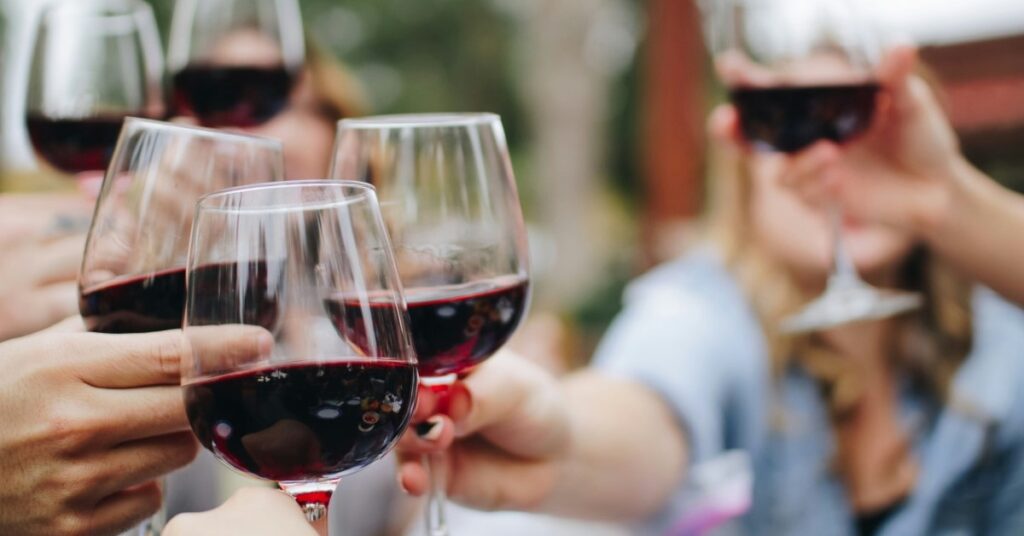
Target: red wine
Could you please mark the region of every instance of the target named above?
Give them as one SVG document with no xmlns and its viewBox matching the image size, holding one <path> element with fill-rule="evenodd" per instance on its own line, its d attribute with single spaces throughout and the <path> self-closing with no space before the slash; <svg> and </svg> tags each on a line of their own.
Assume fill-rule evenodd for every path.
<svg viewBox="0 0 1024 536">
<path fill-rule="evenodd" d="M 184 267 L 146 275 L 119 279 L 84 290 L 80 298 L 80 311 L 89 331 L 107 333 L 141 333 L 181 328 L 186 300 L 186 275 Z M 264 262 L 245 263 L 246 282 L 241 286 L 238 282 L 238 265 L 232 264 L 202 266 L 193 270 L 190 281 L 199 294 L 213 296 L 217 299 L 198 300 L 191 317 L 194 325 L 223 324 L 231 320 L 237 323 L 262 326 L 271 330 L 277 321 L 277 300 L 267 295 L 267 268 Z M 238 293 L 244 293 L 244 300 L 235 299 Z M 234 318 L 224 311 L 234 313 Z"/>
<path fill-rule="evenodd" d="M 820 140 L 828 140 L 838 143 L 846 142 L 867 130 L 874 114 L 879 86 L 873 83 L 854 85 L 808 86 L 760 88 L 743 87 L 731 90 L 731 99 L 739 112 L 742 135 L 757 148 L 791 153 L 799 151 Z"/>
<path fill-rule="evenodd" d="M 389 451 L 405 429 L 414 407 L 418 377 L 415 367 L 409 363 L 383 360 L 304 363 L 246 371 L 185 385 L 184 394 L 187 414 L 194 432 L 203 445 L 228 464 L 247 473 L 279 482 L 298 482 L 334 478 L 369 465 Z"/>
<path fill-rule="evenodd" d="M 89 331 L 105 333 L 141 333 L 181 328 L 185 299 L 185 270 L 181 268 L 142 276 L 116 280 L 103 285 L 83 290 L 80 299 L 80 311 Z"/>
<path fill-rule="evenodd" d="M 72 119 L 57 119 L 39 115 L 28 115 L 27 126 L 31 142 L 40 157 L 59 170 L 68 173 L 77 173 L 87 171 L 106 170 L 117 142 L 124 116 L 95 117 Z"/>
<path fill-rule="evenodd" d="M 284 67 L 257 67 L 192 65 L 178 72 L 173 78 L 174 106 L 177 114 L 196 117 L 203 125 L 214 127 L 251 127 L 264 123 L 280 112 L 287 106 L 293 83 L 292 73 Z"/>
<path fill-rule="evenodd" d="M 488 282 L 473 286 L 443 287 L 406 291 L 413 342 L 417 353 L 420 374 L 427 377 L 466 373 L 501 348 L 515 331 L 524 315 L 528 299 L 528 281 L 516 280 L 512 282 Z M 362 319 L 365 312 L 356 304 L 340 298 L 327 301 L 327 306 L 337 328 L 348 339 L 361 346 L 365 344 Z M 371 313 L 375 318 L 387 308 L 371 306 Z"/>
</svg>

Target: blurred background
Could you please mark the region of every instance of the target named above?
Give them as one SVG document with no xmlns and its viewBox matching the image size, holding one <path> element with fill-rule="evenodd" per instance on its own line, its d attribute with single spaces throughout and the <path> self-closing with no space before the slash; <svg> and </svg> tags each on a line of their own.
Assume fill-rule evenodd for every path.
<svg viewBox="0 0 1024 536">
<path fill-rule="evenodd" d="M 548 315 L 543 329 L 556 330 L 560 353 L 575 366 L 585 361 L 594 343 L 618 308 L 622 287 L 631 276 L 679 251 L 703 204 L 704 117 L 708 107 L 724 97 L 709 74 L 695 2 L 678 0 L 300 0 L 308 37 L 337 57 L 362 86 L 372 113 L 447 111 L 494 111 L 504 118 L 531 233 L 534 269 L 539 283 L 533 312 Z M 990 174 L 1017 188 L 1024 187 L 1024 6 L 1016 0 L 980 0 L 970 4 L 926 2 L 922 0 L 871 0 L 873 15 L 898 39 L 910 39 L 923 46 L 923 55 L 945 87 L 947 103 L 968 155 Z M 2 0 L 3 72 L 0 166 L 6 189 L 33 189 L 66 183 L 39 181 L 23 124 L 32 13 L 44 2 L 37 0 Z M 173 0 L 151 0 L 166 43 Z M 29 172 L 33 180 L 18 180 Z"/>
<path fill-rule="evenodd" d="M 583 364 L 619 307 L 624 284 L 640 272 L 681 252 L 698 221 L 706 188 L 704 120 L 709 107 L 726 96 L 709 71 L 695 0 L 300 0 L 307 36 L 322 49 L 336 56 L 361 87 L 371 113 L 454 111 L 494 111 L 503 117 L 530 231 L 535 291 L 532 322 L 517 335 L 521 348 L 563 371 Z M 988 173 L 1017 190 L 1024 190 L 1024 3 L 1019 0 L 978 0 L 968 3 L 915 0 L 864 0 L 893 39 L 914 40 L 945 91 L 945 101 L 969 158 Z M 0 0 L 0 192 L 72 187 L 36 164 L 25 130 L 25 96 L 32 39 L 29 28 L 42 0 Z M 166 45 L 173 0 L 151 0 Z"/>
</svg>

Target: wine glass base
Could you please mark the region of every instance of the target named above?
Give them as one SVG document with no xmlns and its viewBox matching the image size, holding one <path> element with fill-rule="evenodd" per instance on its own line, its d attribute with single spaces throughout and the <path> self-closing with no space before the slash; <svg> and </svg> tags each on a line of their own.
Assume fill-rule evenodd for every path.
<svg viewBox="0 0 1024 536">
<path fill-rule="evenodd" d="M 923 302 L 922 295 L 915 293 L 896 291 L 880 290 L 873 287 L 860 286 L 841 288 L 831 288 L 823 295 L 806 306 L 799 312 L 783 320 L 780 326 L 781 332 L 789 334 L 797 334 L 823 330 L 854 323 L 888 318 L 900 315 L 920 308 Z"/>
</svg>

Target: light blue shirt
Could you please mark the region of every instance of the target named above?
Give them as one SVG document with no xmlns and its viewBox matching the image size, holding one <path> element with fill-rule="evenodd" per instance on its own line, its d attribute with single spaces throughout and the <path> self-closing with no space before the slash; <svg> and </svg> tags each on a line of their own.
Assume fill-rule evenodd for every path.
<svg viewBox="0 0 1024 536">
<path fill-rule="evenodd" d="M 629 286 L 625 308 L 598 349 L 595 366 L 609 374 L 638 381 L 661 395 L 676 414 L 687 435 L 692 465 L 708 461 L 728 450 L 740 449 L 749 453 L 753 463 L 753 507 L 738 523 L 743 533 L 762 535 L 854 535 L 854 516 L 841 481 L 830 468 L 836 448 L 827 410 L 815 381 L 795 367 L 778 380 L 772 379 L 766 342 L 757 319 L 736 281 L 714 256 L 704 251 L 662 266 Z M 908 385 L 901 393 L 902 422 L 914 433 L 914 451 L 921 468 L 913 494 L 880 528 L 879 536 L 946 535 L 1024 535 L 1024 316 L 1024 312 L 986 290 L 978 290 L 973 298 L 974 342 L 970 355 L 954 379 L 954 397 L 960 404 L 941 407 Z M 685 483 L 676 498 L 640 530 L 646 534 L 666 534 L 685 506 Z M 771 412 L 782 409 L 783 425 L 769 425 Z"/>
</svg>

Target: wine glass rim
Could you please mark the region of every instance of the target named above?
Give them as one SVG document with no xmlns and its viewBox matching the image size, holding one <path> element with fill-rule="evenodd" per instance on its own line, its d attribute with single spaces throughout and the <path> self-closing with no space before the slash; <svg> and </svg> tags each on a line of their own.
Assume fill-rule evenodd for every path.
<svg viewBox="0 0 1024 536">
<path fill-rule="evenodd" d="M 199 136 L 218 138 L 231 138 L 244 140 L 254 142 L 273 147 L 279 150 L 283 147 L 281 141 L 266 137 L 243 133 L 231 132 L 198 126 L 182 124 L 141 117 L 131 116 L 126 116 L 124 120 L 124 128 L 137 124 L 164 130 L 172 130 L 190 133 Z"/>
<path fill-rule="evenodd" d="M 357 129 L 406 128 L 435 128 L 472 126 L 491 123 L 500 120 L 500 115 L 489 112 L 452 112 L 449 113 L 393 114 L 341 119 L 338 123 L 338 128 Z"/>
<path fill-rule="evenodd" d="M 43 19 L 50 17 L 70 16 L 83 17 L 90 19 L 115 20 L 124 19 L 132 19 L 140 14 L 151 13 L 152 9 L 148 3 L 138 0 L 90 0 L 90 2 L 58 2 L 45 5 L 42 10 Z M 105 12 L 95 10 L 96 7 L 110 10 Z"/>
<path fill-rule="evenodd" d="M 198 211 L 230 214 L 259 214 L 315 211 L 360 203 L 375 199 L 376 189 L 370 184 L 358 181 L 334 179 L 310 179 L 306 180 L 293 180 L 245 185 L 222 190 L 205 195 L 198 200 Z M 255 206 L 226 206 L 215 204 L 221 200 L 269 190 L 301 190 L 310 188 L 325 189 L 356 190 L 357 194 L 338 199 L 313 202 L 303 201 L 292 202 L 275 200 Z"/>
</svg>

